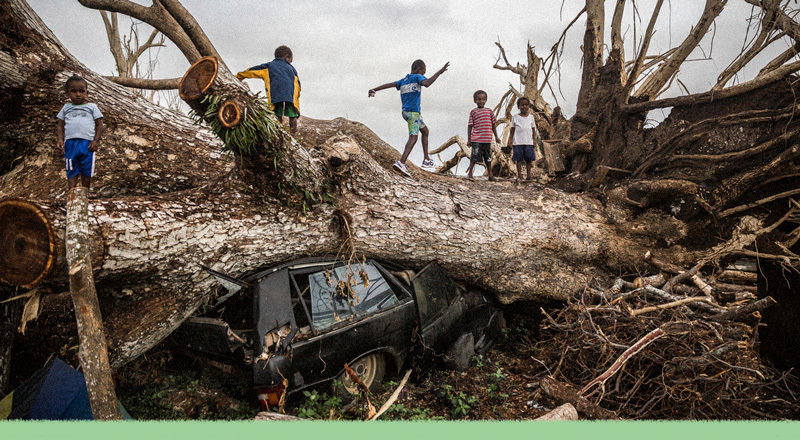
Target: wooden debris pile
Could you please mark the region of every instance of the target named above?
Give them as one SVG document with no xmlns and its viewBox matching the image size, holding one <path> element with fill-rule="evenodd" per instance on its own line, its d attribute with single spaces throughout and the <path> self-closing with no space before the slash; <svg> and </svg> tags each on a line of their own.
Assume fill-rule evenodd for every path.
<svg viewBox="0 0 800 440">
<path fill-rule="evenodd" d="M 760 311 L 776 304 L 770 296 L 757 300 L 755 286 L 720 282 L 719 277 L 703 278 L 701 263 L 687 271 L 656 261 L 652 262 L 665 272 L 629 281 L 619 278 L 610 289 L 602 290 L 589 288 L 562 308 L 549 314 L 545 309 L 537 351 L 539 360 L 547 367 L 546 376 L 540 382 L 541 390 L 559 403 L 570 403 L 587 418 L 664 419 L 796 419 L 800 414 L 800 381 L 794 372 L 775 369 L 758 354 Z"/>
</svg>

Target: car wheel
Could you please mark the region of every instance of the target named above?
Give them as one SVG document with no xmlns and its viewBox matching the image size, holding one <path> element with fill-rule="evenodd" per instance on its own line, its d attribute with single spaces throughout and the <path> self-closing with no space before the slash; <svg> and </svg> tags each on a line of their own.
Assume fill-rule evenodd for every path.
<svg viewBox="0 0 800 440">
<path fill-rule="evenodd" d="M 377 392 L 381 385 L 385 370 L 385 357 L 381 354 L 370 354 L 359 359 L 349 365 L 363 383 L 366 385 L 370 392 Z M 336 390 L 340 395 L 345 396 L 358 395 L 360 386 L 353 380 L 345 370 L 339 378 L 342 382 L 342 386 Z"/>
</svg>

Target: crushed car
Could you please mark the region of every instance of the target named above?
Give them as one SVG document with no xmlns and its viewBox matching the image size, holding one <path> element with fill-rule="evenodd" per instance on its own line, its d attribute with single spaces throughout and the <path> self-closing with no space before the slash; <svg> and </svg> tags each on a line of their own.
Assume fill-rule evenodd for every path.
<svg viewBox="0 0 800 440">
<path fill-rule="evenodd" d="M 457 283 L 448 276 L 438 263 L 432 262 L 417 272 L 376 258 L 363 258 L 358 261 L 344 261 L 333 258 L 317 257 L 293 261 L 237 279 L 206 268 L 225 287 L 206 315 L 187 319 L 171 337 L 181 347 L 228 364 L 244 366 L 252 372 L 253 384 L 263 407 L 274 408 L 286 395 L 335 379 L 341 380 L 340 393 L 358 394 L 360 385 L 345 372 L 346 363 L 370 391 L 377 391 L 386 372 L 399 373 L 414 347 L 426 358 L 438 357 L 447 359 L 456 368 L 466 368 L 474 354 L 485 351 L 504 325 L 499 304 L 487 292 Z"/>
</svg>

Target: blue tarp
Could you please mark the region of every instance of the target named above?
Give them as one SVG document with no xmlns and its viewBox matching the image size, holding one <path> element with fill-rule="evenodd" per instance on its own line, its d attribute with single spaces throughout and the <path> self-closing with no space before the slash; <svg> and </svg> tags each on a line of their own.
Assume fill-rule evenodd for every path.
<svg viewBox="0 0 800 440">
<path fill-rule="evenodd" d="M 83 374 L 77 371 L 58 358 L 54 358 L 0 402 L 0 419 L 53 420 L 92 420 L 93 417 Z M 119 404 L 126 419 L 131 418 Z"/>
</svg>

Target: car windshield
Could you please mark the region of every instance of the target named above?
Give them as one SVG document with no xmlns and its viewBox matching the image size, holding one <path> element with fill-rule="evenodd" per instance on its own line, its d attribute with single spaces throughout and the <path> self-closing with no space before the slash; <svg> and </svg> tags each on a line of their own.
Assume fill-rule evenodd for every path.
<svg viewBox="0 0 800 440">
<path fill-rule="evenodd" d="M 370 315 L 399 303 L 398 299 L 384 278 L 375 266 L 368 262 L 364 264 L 356 263 L 314 273 L 309 276 L 312 321 L 316 331 L 323 331 L 342 321 L 354 319 Z"/>
</svg>

